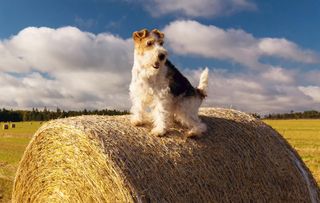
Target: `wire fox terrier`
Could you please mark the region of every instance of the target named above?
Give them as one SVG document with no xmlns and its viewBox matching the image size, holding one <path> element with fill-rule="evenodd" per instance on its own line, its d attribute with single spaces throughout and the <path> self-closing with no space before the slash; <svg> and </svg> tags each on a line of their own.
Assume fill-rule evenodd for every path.
<svg viewBox="0 0 320 203">
<path fill-rule="evenodd" d="M 195 88 L 190 83 L 167 58 L 167 50 L 163 47 L 164 37 L 163 33 L 156 29 L 150 31 L 144 29 L 133 33 L 134 47 L 134 62 L 132 70 L 132 80 L 130 86 L 130 96 L 132 103 L 131 114 L 132 112 L 131 122 L 135 125 L 143 125 L 151 120 L 153 124 L 152 134 L 159 136 L 164 135 L 175 119 L 177 121 L 189 129 L 188 136 L 195 136 L 200 135 L 206 131 L 206 125 L 202 123 L 198 116 L 198 110 L 202 102 L 206 95 L 208 83 L 208 70 L 207 68 L 201 73 L 199 85 Z"/>
</svg>

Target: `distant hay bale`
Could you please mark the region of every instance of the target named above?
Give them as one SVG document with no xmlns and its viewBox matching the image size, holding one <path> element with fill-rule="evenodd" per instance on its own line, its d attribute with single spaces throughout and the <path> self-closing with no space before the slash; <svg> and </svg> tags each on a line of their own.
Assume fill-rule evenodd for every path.
<svg viewBox="0 0 320 203">
<path fill-rule="evenodd" d="M 16 124 L 12 123 L 11 124 L 11 128 L 15 128 L 16 126 Z"/>
<path fill-rule="evenodd" d="M 5 123 L 4 122 L 3 127 L 4 130 L 9 129 L 9 124 Z"/>
<path fill-rule="evenodd" d="M 228 109 L 201 109 L 201 119 L 208 125 L 208 133 L 199 139 L 188 139 L 182 136 L 186 133 L 179 127 L 174 127 L 167 136 L 160 138 L 148 134 L 150 127 L 134 127 L 130 124 L 128 116 L 85 116 L 56 120 L 46 123 L 35 134 L 26 150 L 18 168 L 13 189 L 13 202 L 170 202 L 320 202 L 320 190 L 310 172 L 298 155 L 277 132 L 270 127 L 248 115 L 240 112 Z"/>
</svg>

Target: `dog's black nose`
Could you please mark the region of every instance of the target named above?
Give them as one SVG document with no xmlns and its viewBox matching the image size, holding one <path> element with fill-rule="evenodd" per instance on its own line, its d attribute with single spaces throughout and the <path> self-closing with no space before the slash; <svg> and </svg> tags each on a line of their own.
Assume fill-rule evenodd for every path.
<svg viewBox="0 0 320 203">
<path fill-rule="evenodd" d="M 161 53 L 158 55 L 159 60 L 162 61 L 165 59 L 165 54 Z"/>
</svg>

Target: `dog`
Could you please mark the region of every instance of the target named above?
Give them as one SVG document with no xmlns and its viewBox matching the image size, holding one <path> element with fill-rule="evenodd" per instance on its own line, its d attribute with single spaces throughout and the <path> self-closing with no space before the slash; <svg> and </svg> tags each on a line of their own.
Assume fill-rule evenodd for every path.
<svg viewBox="0 0 320 203">
<path fill-rule="evenodd" d="M 176 121 L 188 128 L 188 137 L 195 136 L 199 136 L 206 131 L 206 125 L 202 123 L 198 115 L 199 108 L 207 94 L 208 80 L 208 67 L 201 73 L 199 85 L 195 88 L 190 83 L 168 59 L 168 52 L 163 46 L 165 34 L 156 29 L 150 31 L 144 29 L 139 31 L 134 32 L 132 36 L 134 43 L 134 61 L 132 71 L 132 78 L 129 89 L 130 93 L 130 98 L 132 103 L 131 112 L 131 123 L 136 126 L 139 126 L 150 122 L 150 119 L 153 124 L 152 134 L 159 136 L 164 136 L 174 121 Z"/>
</svg>

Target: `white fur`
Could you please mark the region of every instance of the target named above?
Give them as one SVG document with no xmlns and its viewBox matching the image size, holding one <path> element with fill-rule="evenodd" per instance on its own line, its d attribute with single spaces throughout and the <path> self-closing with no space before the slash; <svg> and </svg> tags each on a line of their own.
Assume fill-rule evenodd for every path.
<svg viewBox="0 0 320 203">
<path fill-rule="evenodd" d="M 132 103 L 131 114 L 132 112 L 131 122 L 135 125 L 141 125 L 150 121 L 153 123 L 152 133 L 159 136 L 165 134 L 172 123 L 174 118 L 189 129 L 188 135 L 192 136 L 201 134 L 206 131 L 206 125 L 202 123 L 198 116 L 198 110 L 203 100 L 198 97 L 174 97 L 170 92 L 169 85 L 169 81 L 166 77 L 167 72 L 167 68 L 164 64 L 165 60 L 159 62 L 158 57 L 159 53 L 167 54 L 166 50 L 161 46 L 155 45 L 153 49 L 140 54 L 135 50 L 134 57 L 134 64 L 132 70 L 132 80 L 130 86 L 130 96 Z M 208 69 L 205 69 L 201 75 L 198 88 L 202 90 L 205 94 L 207 88 L 208 78 Z M 152 66 L 157 63 L 160 63 L 160 68 L 156 69 Z"/>
<path fill-rule="evenodd" d="M 204 94 L 207 94 L 206 89 L 207 91 L 208 83 L 208 76 L 209 72 L 208 68 L 204 68 L 206 69 L 201 73 L 200 77 L 199 86 L 198 84 L 198 89 L 202 90 Z"/>
</svg>

